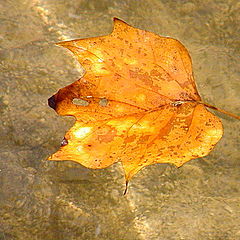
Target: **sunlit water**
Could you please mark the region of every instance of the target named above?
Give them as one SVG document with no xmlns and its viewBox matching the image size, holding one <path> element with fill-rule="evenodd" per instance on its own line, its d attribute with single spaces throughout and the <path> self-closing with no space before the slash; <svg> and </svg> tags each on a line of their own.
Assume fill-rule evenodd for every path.
<svg viewBox="0 0 240 240">
<path fill-rule="evenodd" d="M 122 239 L 126 240 L 161 239 L 190 239 L 240 239 L 240 194 L 239 121 L 216 113 L 223 121 L 225 135 L 208 157 L 191 161 L 179 169 L 168 165 L 154 165 L 143 170 L 131 181 L 127 196 L 123 196 L 124 184 L 123 172 L 120 165 L 116 164 L 105 170 L 88 170 L 75 163 L 69 162 L 47 162 L 46 158 L 58 149 L 65 132 L 73 123 L 73 119 L 60 117 L 47 106 L 47 99 L 60 88 L 69 84 L 79 78 L 83 70 L 68 52 L 53 44 L 61 40 L 104 35 L 112 30 L 112 17 L 118 17 L 136 27 L 179 39 L 189 50 L 193 60 L 194 71 L 199 91 L 205 101 L 225 109 L 239 114 L 240 69 L 239 46 L 239 16 L 240 6 L 238 1 L 159 1 L 155 0 L 123 1 L 113 1 L 101 0 L 90 1 L 24 0 L 1 0 L 0 5 L 0 65 L 1 69 L 0 90 L 0 162 L 1 189 L 0 196 L 0 240 L 21 239 L 67 240 L 84 239 Z"/>
</svg>

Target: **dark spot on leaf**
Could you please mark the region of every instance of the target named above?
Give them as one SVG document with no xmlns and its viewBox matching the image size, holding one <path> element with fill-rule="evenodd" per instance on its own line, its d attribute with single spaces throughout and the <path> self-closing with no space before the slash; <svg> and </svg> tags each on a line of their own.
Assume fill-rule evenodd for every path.
<svg viewBox="0 0 240 240">
<path fill-rule="evenodd" d="M 56 107 L 55 96 L 54 95 L 48 99 L 48 103 L 49 107 L 53 108 L 55 111 Z"/>
<path fill-rule="evenodd" d="M 66 146 L 68 143 L 68 141 L 65 137 L 61 142 L 61 146 Z"/>
</svg>

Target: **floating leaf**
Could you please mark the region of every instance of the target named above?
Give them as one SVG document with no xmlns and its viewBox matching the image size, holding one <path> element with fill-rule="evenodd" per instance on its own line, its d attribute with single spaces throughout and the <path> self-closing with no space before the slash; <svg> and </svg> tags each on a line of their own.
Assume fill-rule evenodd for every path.
<svg viewBox="0 0 240 240">
<path fill-rule="evenodd" d="M 72 116 L 76 118 L 75 124 L 66 134 L 61 147 L 49 160 L 69 160 L 77 162 L 88 168 L 99 169 L 105 168 L 116 162 L 121 162 L 125 172 L 126 183 L 143 167 L 157 163 L 170 163 L 179 167 L 191 159 L 202 157 L 207 155 L 222 136 L 223 132 L 221 120 L 208 111 L 205 106 L 213 108 L 215 107 L 203 103 L 197 91 L 192 72 L 191 60 L 187 50 L 179 41 L 171 38 L 159 36 L 153 33 L 135 28 L 120 20 L 115 18 L 113 32 L 105 36 L 61 42 L 58 45 L 69 49 L 76 57 L 86 70 L 85 74 L 82 78 L 68 86 L 61 89 L 53 96 L 49 100 L 50 107 L 54 108 L 58 114 Z"/>
</svg>

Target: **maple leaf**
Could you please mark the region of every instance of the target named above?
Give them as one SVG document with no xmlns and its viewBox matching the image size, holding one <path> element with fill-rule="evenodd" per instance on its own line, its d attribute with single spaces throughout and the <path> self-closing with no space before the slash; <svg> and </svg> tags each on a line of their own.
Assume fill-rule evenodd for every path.
<svg viewBox="0 0 240 240">
<path fill-rule="evenodd" d="M 114 17 L 114 28 L 111 34 L 105 36 L 61 42 L 58 45 L 69 49 L 83 66 L 86 71 L 82 78 L 68 86 L 61 89 L 49 99 L 49 106 L 55 109 L 58 114 L 72 116 L 76 118 L 75 124 L 66 134 L 60 149 L 49 158 L 49 160 L 69 160 L 77 162 L 88 168 L 98 169 L 105 168 L 116 162 L 121 162 L 123 166 L 127 183 L 140 169 L 148 165 L 158 163 L 170 163 L 179 167 L 191 159 L 206 156 L 220 139 L 223 133 L 222 125 L 220 119 L 208 111 L 205 106 L 217 109 L 210 105 L 203 103 L 197 91 L 192 71 L 191 59 L 185 47 L 178 41 L 172 38 L 159 36 L 153 33 L 135 28 Z"/>
</svg>

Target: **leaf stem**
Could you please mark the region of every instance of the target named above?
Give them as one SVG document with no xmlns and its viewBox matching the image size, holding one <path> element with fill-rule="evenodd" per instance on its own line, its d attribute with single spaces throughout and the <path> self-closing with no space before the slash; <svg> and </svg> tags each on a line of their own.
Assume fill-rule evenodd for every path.
<svg viewBox="0 0 240 240">
<path fill-rule="evenodd" d="M 238 119 L 239 120 L 240 120 L 240 116 L 236 115 L 232 113 L 219 108 L 204 102 L 200 101 L 198 102 L 201 104 L 202 104 L 207 107 L 222 113 L 234 118 Z"/>
</svg>

